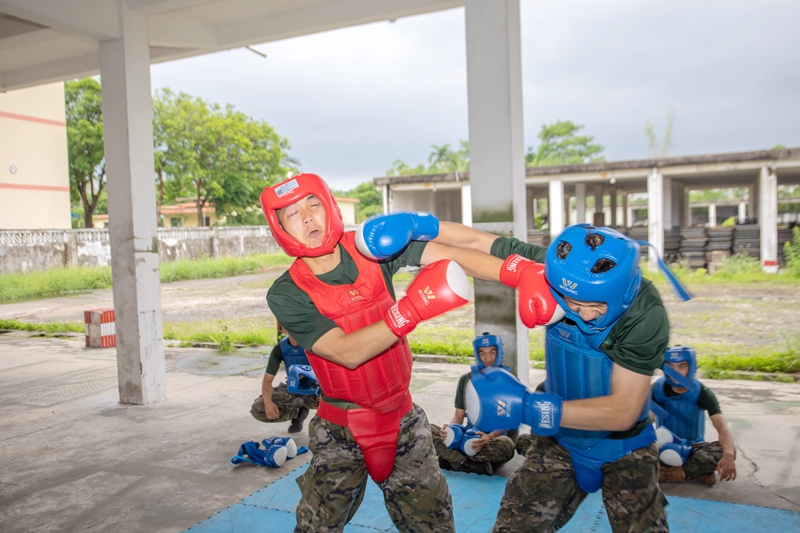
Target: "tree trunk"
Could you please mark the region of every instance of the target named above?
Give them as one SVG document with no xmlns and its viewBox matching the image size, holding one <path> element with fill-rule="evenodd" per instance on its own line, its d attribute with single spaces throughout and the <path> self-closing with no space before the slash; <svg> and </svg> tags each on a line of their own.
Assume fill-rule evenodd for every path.
<svg viewBox="0 0 800 533">
<path fill-rule="evenodd" d="M 204 226 L 203 207 L 205 203 L 205 199 L 201 200 L 200 196 L 198 196 L 197 203 L 197 208 L 198 226 L 200 227 Z"/>
<path fill-rule="evenodd" d="M 163 170 L 159 169 L 158 172 L 158 176 L 157 180 L 158 182 L 157 205 L 156 215 L 157 219 L 157 227 L 163 227 L 164 225 L 161 215 L 161 209 L 163 201 L 164 191 Z"/>
</svg>

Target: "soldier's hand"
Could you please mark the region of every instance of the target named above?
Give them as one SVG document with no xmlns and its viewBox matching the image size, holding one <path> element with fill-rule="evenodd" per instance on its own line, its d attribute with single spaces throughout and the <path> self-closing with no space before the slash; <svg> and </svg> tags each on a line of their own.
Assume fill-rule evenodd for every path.
<svg viewBox="0 0 800 533">
<path fill-rule="evenodd" d="M 278 408 L 276 404 L 269 400 L 265 400 L 265 414 L 267 418 L 271 420 L 279 417 L 280 413 Z"/>
<path fill-rule="evenodd" d="M 733 457 L 727 455 L 723 455 L 722 459 L 718 462 L 717 468 L 721 480 L 731 481 L 736 478 L 736 469 Z"/>
<path fill-rule="evenodd" d="M 490 435 L 480 431 L 476 432 L 480 435 L 480 439 L 476 439 L 471 443 L 472 447 L 476 452 L 480 452 L 488 443 L 491 439 Z"/>
<path fill-rule="evenodd" d="M 441 427 L 440 432 L 440 439 L 441 439 L 443 443 L 447 437 L 447 434 L 446 429 L 448 426 L 449 425 L 445 424 Z"/>
</svg>

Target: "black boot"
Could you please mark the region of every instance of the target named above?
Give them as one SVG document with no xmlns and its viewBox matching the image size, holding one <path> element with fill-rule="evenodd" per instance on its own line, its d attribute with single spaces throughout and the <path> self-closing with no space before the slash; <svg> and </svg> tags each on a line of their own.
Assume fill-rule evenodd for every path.
<svg viewBox="0 0 800 533">
<path fill-rule="evenodd" d="M 479 462 L 468 459 L 456 467 L 454 465 L 454 470 L 464 472 L 492 476 L 493 474 L 493 468 L 491 462 Z"/>
<path fill-rule="evenodd" d="M 309 409 L 305 407 L 301 407 L 298 412 L 297 417 L 291 420 L 291 423 L 288 429 L 288 433 L 296 433 L 300 432 L 303 428 L 303 422 L 307 417 L 309 413 Z"/>
</svg>

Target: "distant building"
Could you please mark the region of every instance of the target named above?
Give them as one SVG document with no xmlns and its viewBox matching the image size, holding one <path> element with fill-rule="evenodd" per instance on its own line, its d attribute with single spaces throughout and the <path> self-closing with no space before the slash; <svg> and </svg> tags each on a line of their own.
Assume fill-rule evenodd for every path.
<svg viewBox="0 0 800 533">
<path fill-rule="evenodd" d="M 0 229 L 63 229 L 71 227 L 70 210 L 70 197 L 64 87 L 60 82 L 0 93 Z"/>
</svg>

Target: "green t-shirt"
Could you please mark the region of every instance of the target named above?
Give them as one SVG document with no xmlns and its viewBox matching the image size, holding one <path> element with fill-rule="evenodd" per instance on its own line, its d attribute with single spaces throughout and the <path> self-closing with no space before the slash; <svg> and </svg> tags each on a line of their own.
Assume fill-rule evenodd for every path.
<svg viewBox="0 0 800 533">
<path fill-rule="evenodd" d="M 460 377 L 458 382 L 454 405 L 456 409 L 466 410 L 465 402 L 464 397 L 467 384 L 470 380 L 471 376 L 471 372 L 468 372 Z"/>
<path fill-rule="evenodd" d="M 722 414 L 721 408 L 718 400 L 715 394 L 709 388 L 702 384 L 701 385 L 701 390 L 698 396 L 696 403 L 698 407 L 708 412 L 709 417 L 713 416 L 717 414 Z M 668 382 L 664 388 L 665 397 L 667 398 L 677 396 L 678 394 Z M 653 399 L 655 402 L 655 398 L 653 395 Z"/>
<path fill-rule="evenodd" d="M 267 366 L 265 372 L 272 375 L 276 375 L 280 368 L 280 364 L 284 361 L 284 357 L 280 348 L 280 344 L 276 344 L 271 351 L 268 360 Z"/>
<path fill-rule="evenodd" d="M 299 345 L 309 350 L 327 332 L 337 327 L 334 321 L 321 314 L 309 296 L 296 285 L 287 270 L 273 283 L 267 294 L 268 305 L 278 321 Z M 379 264 L 390 294 L 395 298 L 392 282 L 393 275 L 403 266 L 419 266 L 427 242 L 412 241 L 398 257 Z M 316 277 L 321 281 L 330 285 L 339 285 L 352 284 L 358 277 L 357 265 L 345 248 L 340 245 L 341 261 L 334 269 Z"/>
<path fill-rule="evenodd" d="M 670 326 L 665 308 L 658 292 L 649 280 L 643 279 L 640 289 L 626 313 L 614 326 L 600 348 L 615 363 L 628 370 L 651 377 L 663 363 L 663 355 L 669 343 Z M 501 259 L 515 253 L 539 263 L 544 263 L 547 248 L 526 243 L 514 238 L 499 238 L 492 243 L 491 254 Z M 612 432 L 608 438 L 615 439 L 624 439 L 638 435 L 651 421 L 647 418 L 640 421 L 628 431 Z"/>
</svg>

